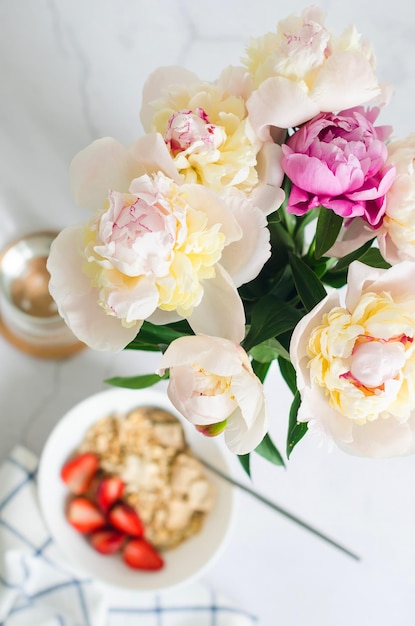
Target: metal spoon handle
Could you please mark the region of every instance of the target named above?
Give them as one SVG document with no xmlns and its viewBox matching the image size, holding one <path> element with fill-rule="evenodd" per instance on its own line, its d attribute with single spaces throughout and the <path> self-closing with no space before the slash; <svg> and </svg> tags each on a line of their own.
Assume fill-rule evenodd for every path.
<svg viewBox="0 0 415 626">
<path fill-rule="evenodd" d="M 240 483 L 217 468 L 213 466 L 208 462 L 199 458 L 199 459 L 204 466 L 224 480 L 230 483 L 248 494 L 295 523 L 344 553 L 355 560 L 359 561 L 360 557 L 354 553 L 306 522 L 300 519 L 285 509 L 256 492 L 244 484 Z"/>
</svg>

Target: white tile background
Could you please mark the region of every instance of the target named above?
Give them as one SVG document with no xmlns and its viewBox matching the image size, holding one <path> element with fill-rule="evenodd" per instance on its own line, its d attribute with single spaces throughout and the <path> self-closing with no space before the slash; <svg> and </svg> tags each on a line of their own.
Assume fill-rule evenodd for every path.
<svg viewBox="0 0 415 626">
<path fill-rule="evenodd" d="M 126 144 L 142 132 L 139 120 L 142 82 L 158 65 L 183 64 L 202 78 L 213 79 L 225 65 L 238 63 L 248 38 L 272 30 L 278 20 L 307 6 L 304 2 L 221 0 L 0 0 L 0 242 L 2 246 L 14 236 L 42 228 L 59 228 L 84 219 L 87 215 L 73 204 L 68 188 L 67 167 L 75 153 L 95 138 L 110 134 Z M 206 578 L 260 617 L 264 626 L 413 626 L 415 619 L 415 458 L 372 462 L 321 449 L 311 437 L 300 443 L 285 470 L 273 467 L 258 457 L 253 460 L 253 483 L 257 489 L 361 555 L 359 564 L 242 494 L 233 536 L 225 552 Z M 18 352 L 0 338 L 0 460 L 18 441 L 39 454 L 52 427 L 67 409 L 88 395 L 104 388 L 103 379 L 113 375 L 127 375 L 152 371 L 159 359 L 126 352 L 115 355 L 96 354 L 88 350 L 63 362 L 37 360 Z M 337 33 L 351 22 L 374 43 L 381 80 L 395 84 L 395 96 L 381 117 L 383 122 L 393 124 L 395 137 L 402 138 L 415 130 L 415 20 L 412 1 L 333 0 L 319 3 L 328 13 L 327 24 Z M 275 371 L 270 374 L 267 385 L 274 439 L 283 450 L 290 396 Z M 236 460 L 230 459 L 240 480 L 246 480 Z"/>
</svg>

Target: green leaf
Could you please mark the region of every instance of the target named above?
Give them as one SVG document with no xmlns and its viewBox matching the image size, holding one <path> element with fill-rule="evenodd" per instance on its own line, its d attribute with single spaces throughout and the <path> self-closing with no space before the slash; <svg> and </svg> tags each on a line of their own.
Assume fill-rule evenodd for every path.
<svg viewBox="0 0 415 626">
<path fill-rule="evenodd" d="M 168 345 L 160 343 L 156 344 L 152 344 L 141 342 L 136 338 L 131 342 L 123 349 L 130 350 L 148 351 L 153 352 L 164 352 Z"/>
<path fill-rule="evenodd" d="M 331 270 L 333 272 L 338 272 L 348 268 L 351 262 L 355 260 L 360 260 L 363 255 L 370 249 L 373 241 L 373 239 L 360 246 L 361 247 L 347 255 L 341 258 Z"/>
<path fill-rule="evenodd" d="M 251 477 L 250 464 L 250 453 L 243 455 L 238 455 L 238 458 L 244 470 L 249 477 Z"/>
<path fill-rule="evenodd" d="M 324 275 L 324 284 L 330 286 L 336 289 L 340 289 L 342 287 L 347 283 L 347 270 L 343 270 L 343 271 L 335 273 L 330 272 Z"/>
<path fill-rule="evenodd" d="M 304 246 L 304 233 L 307 225 L 311 223 L 312 221 L 317 219 L 319 213 L 319 209 L 315 208 L 307 211 L 303 216 L 295 218 L 297 222 L 294 235 L 295 246 L 299 254 L 303 254 L 302 253 Z"/>
<path fill-rule="evenodd" d="M 276 210 L 267 217 L 267 220 L 268 224 L 275 224 L 280 222 L 281 221 L 281 217 L 278 211 L 279 210 Z"/>
<path fill-rule="evenodd" d="M 300 233 L 304 230 L 306 226 L 318 217 L 319 213 L 319 209 L 315 208 L 307 211 L 304 215 L 297 217 L 296 234 Z"/>
<path fill-rule="evenodd" d="M 248 353 L 252 347 L 280 334 L 289 330 L 292 330 L 301 318 L 301 313 L 295 308 L 272 295 L 267 295 L 256 303 L 252 310 L 250 329 L 243 343 L 244 348 Z"/>
<path fill-rule="evenodd" d="M 166 325 L 156 325 L 149 322 L 145 321 L 136 337 L 127 347 L 128 349 L 149 350 L 160 350 L 160 346 L 168 345 L 177 338 L 187 335 L 194 334 L 187 322 L 182 322 Z"/>
<path fill-rule="evenodd" d="M 361 258 L 360 256 L 360 261 L 372 267 L 379 268 L 388 269 L 392 266 L 382 257 L 378 248 L 370 248 Z"/>
<path fill-rule="evenodd" d="M 261 382 L 264 382 L 265 379 L 269 369 L 271 362 L 261 362 L 257 361 L 254 359 L 251 363 L 254 372 Z"/>
<path fill-rule="evenodd" d="M 299 258 L 294 255 L 290 254 L 289 259 L 291 269 L 295 285 L 298 293 L 307 311 L 311 311 L 327 294 L 323 284 L 313 271 Z"/>
<path fill-rule="evenodd" d="M 268 363 L 280 357 L 289 360 L 289 353 L 279 341 L 274 338 L 272 338 L 264 342 L 251 348 L 250 353 L 255 360 L 261 363 Z"/>
<path fill-rule="evenodd" d="M 164 375 L 160 376 L 156 374 L 149 374 L 137 376 L 127 377 L 115 377 L 105 380 L 104 382 L 111 385 L 124 388 L 135 389 L 141 389 L 152 386 L 160 381 L 168 378 L 168 374 L 166 372 Z"/>
<path fill-rule="evenodd" d="M 255 452 L 256 452 L 261 456 L 275 465 L 281 466 L 285 466 L 283 459 L 281 455 L 268 434 L 266 434 L 264 438 L 259 445 L 255 448 Z"/>
<path fill-rule="evenodd" d="M 288 233 L 293 234 L 296 228 L 298 218 L 294 215 L 287 212 L 286 208 L 288 204 L 292 186 L 291 180 L 285 175 L 282 184 L 282 189 L 284 190 L 285 196 L 284 200 L 278 210 L 278 213 Z"/>
<path fill-rule="evenodd" d="M 289 420 L 288 432 L 287 437 L 287 458 L 289 458 L 296 444 L 300 441 L 307 431 L 307 423 L 299 422 L 297 420 L 298 409 L 299 409 L 301 403 L 301 399 L 298 390 L 295 395 L 290 409 Z"/>
<path fill-rule="evenodd" d="M 367 242 L 356 251 L 353 252 L 339 260 L 337 264 L 324 276 L 324 281 L 328 284 L 336 288 L 342 287 L 347 281 L 348 268 L 353 261 L 357 260 L 371 267 L 386 269 L 390 268 L 390 264 L 383 258 L 378 248 L 372 247 L 373 239 L 372 241 Z"/>
<path fill-rule="evenodd" d="M 297 392 L 296 377 L 296 373 L 295 369 L 290 361 L 280 358 L 279 357 L 278 362 L 281 374 L 287 385 L 293 394 L 294 396 Z"/>
<path fill-rule="evenodd" d="M 316 237 L 314 254 L 317 259 L 321 258 L 327 250 L 329 250 L 336 240 L 341 228 L 343 222 L 343 218 L 335 214 L 333 210 L 320 207 L 320 210 L 316 228 Z"/>
<path fill-rule="evenodd" d="M 284 248 L 288 250 L 294 250 L 294 241 L 291 235 L 291 231 L 293 231 L 295 225 L 295 221 L 289 225 L 290 229 L 284 226 L 283 222 L 281 219 L 280 222 L 273 222 L 268 224 L 270 232 L 271 244 L 273 249 L 273 253 L 279 251 L 278 249 Z M 283 214 L 288 215 L 290 219 L 296 217 L 290 214 Z M 287 218 L 283 221 L 287 222 Z M 280 211 L 281 209 L 277 210 Z"/>
</svg>

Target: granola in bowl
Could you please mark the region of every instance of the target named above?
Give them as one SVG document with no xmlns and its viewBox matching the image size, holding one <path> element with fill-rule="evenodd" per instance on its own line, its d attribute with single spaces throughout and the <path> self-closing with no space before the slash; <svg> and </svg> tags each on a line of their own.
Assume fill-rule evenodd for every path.
<svg viewBox="0 0 415 626">
<path fill-rule="evenodd" d="M 46 442 L 41 456 L 38 473 L 39 502 L 46 525 L 60 552 L 74 572 L 89 576 L 114 588 L 139 592 L 160 592 L 197 579 L 213 565 L 223 552 L 230 537 L 236 509 L 236 494 L 234 486 L 212 470 L 211 466 L 224 474 L 232 473 L 227 458 L 227 451 L 218 439 L 205 437 L 180 415 L 162 390 L 110 388 L 85 398 L 60 417 Z M 149 508 L 142 507 L 141 515 L 134 503 L 140 495 Z M 187 499 L 194 509 L 191 514 L 183 515 Z M 169 477 L 168 489 L 163 491 L 164 476 Z M 209 459 L 209 468 L 198 460 Z"/>
<path fill-rule="evenodd" d="M 151 406 L 141 406 L 124 413 L 113 413 L 100 419 L 89 427 L 78 449 L 79 453 L 92 452 L 98 456 L 101 470 L 110 475 L 117 475 L 123 480 L 125 487 L 123 499 L 136 510 L 146 528 L 146 538 L 159 550 L 164 551 L 174 548 L 201 530 L 206 516 L 212 509 L 215 499 L 215 489 L 208 477 L 202 464 L 196 457 L 187 443 L 182 425 L 176 417 L 164 409 Z"/>
</svg>

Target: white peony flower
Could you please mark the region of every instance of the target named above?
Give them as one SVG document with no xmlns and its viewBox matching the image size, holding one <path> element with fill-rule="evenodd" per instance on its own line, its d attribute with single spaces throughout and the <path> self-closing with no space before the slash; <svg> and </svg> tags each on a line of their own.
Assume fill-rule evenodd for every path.
<svg viewBox="0 0 415 626">
<path fill-rule="evenodd" d="M 280 148 L 271 141 L 263 146 L 247 121 L 246 101 L 252 90 L 251 80 L 243 67 L 227 67 L 216 82 L 201 81 L 194 73 L 178 66 L 160 68 L 153 72 L 144 85 L 141 121 L 146 132 L 158 132 L 163 138 L 168 152 L 177 170 L 186 182 L 201 184 L 221 194 L 231 194 L 236 190 L 252 198 L 257 206 L 266 214 L 275 211 L 284 200 L 284 193 L 281 187 L 283 176 L 281 165 L 282 154 Z"/>
<path fill-rule="evenodd" d="M 266 434 L 268 421 L 262 384 L 253 372 L 248 355 L 242 347 L 228 340 L 210 336 L 200 335 L 183 337 L 172 342 L 162 358 L 158 374 L 162 375 L 169 368 L 169 377 L 168 396 L 178 411 L 204 434 L 210 436 L 216 435 L 224 431 L 225 442 L 232 452 L 239 454 L 247 454 L 255 449 Z"/>
<path fill-rule="evenodd" d="M 394 264 L 404 260 L 415 261 L 415 170 L 414 166 L 415 152 L 415 133 L 403 140 L 391 142 L 388 146 L 388 160 L 386 164 L 396 166 L 396 178 L 387 194 L 386 211 L 383 221 L 382 227 L 377 235 L 379 247 L 383 256 L 389 263 Z"/>
<path fill-rule="evenodd" d="M 194 331 L 210 333 L 240 342 L 244 336 L 245 313 L 236 287 L 255 278 L 270 254 L 269 234 L 265 215 L 242 195 L 222 198 L 200 184 L 182 184 L 176 170 L 170 170 L 171 162 L 165 158 L 164 146 L 158 135 L 148 135 L 137 141 L 128 151 L 113 139 L 98 140 L 75 157 L 71 170 L 74 193 L 79 202 L 95 211 L 93 218 L 86 224 L 62 230 L 52 245 L 48 260 L 48 269 L 51 275 L 50 291 L 56 302 L 60 313 L 77 337 L 93 348 L 103 350 L 121 350 L 135 337 L 145 319 L 160 325 L 186 318 Z"/>
<path fill-rule="evenodd" d="M 300 16 L 292 15 L 278 23 L 276 32 L 252 40 L 247 49 L 246 65 L 253 79 L 254 89 L 247 103 L 249 114 L 248 119 L 257 135 L 265 142 L 269 136 L 269 126 L 288 128 L 298 126 L 320 113 L 338 111 L 360 105 L 381 95 L 381 89 L 374 73 L 375 61 L 371 45 L 362 40 L 354 26 L 347 28 L 340 37 L 334 37 L 324 24 L 325 13 L 317 7 L 308 7 Z"/>
<path fill-rule="evenodd" d="M 313 424 L 313 429 L 325 432 L 343 449 L 352 454 L 374 457 L 384 457 L 408 454 L 415 452 L 415 295 L 411 287 L 415 280 L 415 263 L 403 262 L 387 270 L 371 268 L 359 262 L 353 262 L 349 269 L 345 306 L 340 306 L 338 293 L 330 294 L 299 322 L 293 333 L 290 349 L 290 356 L 297 373 L 297 383 L 302 399 L 297 419 Z"/>
</svg>

